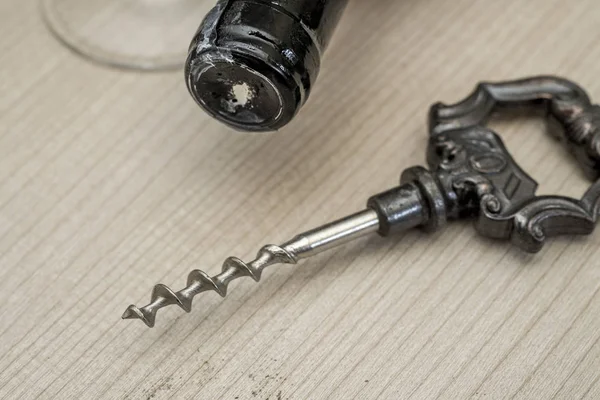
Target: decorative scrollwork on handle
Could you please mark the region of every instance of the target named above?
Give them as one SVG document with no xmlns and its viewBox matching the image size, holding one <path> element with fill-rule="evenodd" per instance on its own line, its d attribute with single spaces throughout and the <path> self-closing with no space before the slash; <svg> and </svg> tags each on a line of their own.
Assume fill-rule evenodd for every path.
<svg viewBox="0 0 600 400">
<path fill-rule="evenodd" d="M 537 184 L 512 158 L 498 135 L 484 126 L 494 111 L 509 107 L 532 106 L 545 109 L 552 128 L 551 133 L 565 144 L 584 169 L 586 175 L 595 180 L 600 178 L 600 107 L 592 104 L 586 92 L 574 83 L 558 77 L 544 76 L 506 82 L 479 84 L 474 92 L 461 102 L 452 105 L 436 104 L 431 107 L 429 117 L 430 142 L 428 154 L 428 162 L 431 168 L 437 171 L 446 185 L 452 187 L 453 195 L 448 196 L 448 202 L 455 216 L 474 214 L 478 216 L 476 226 L 479 232 L 488 237 L 508 239 L 526 251 L 538 252 L 547 237 L 565 234 L 588 234 L 592 232 L 600 214 L 600 180 L 591 187 L 581 200 L 558 196 L 535 196 Z"/>
<path fill-rule="evenodd" d="M 455 130 L 483 126 L 495 110 L 510 107 L 532 106 L 545 108 L 552 124 L 552 134 L 563 141 L 576 157 L 588 176 L 594 180 L 600 178 L 600 107 L 591 103 L 589 97 L 583 89 L 571 81 L 561 78 L 549 76 L 542 76 L 506 82 L 490 83 L 480 83 L 472 94 L 462 101 L 452 105 L 436 104 L 431 107 L 429 117 L 429 129 L 432 136 Z"/>
</svg>

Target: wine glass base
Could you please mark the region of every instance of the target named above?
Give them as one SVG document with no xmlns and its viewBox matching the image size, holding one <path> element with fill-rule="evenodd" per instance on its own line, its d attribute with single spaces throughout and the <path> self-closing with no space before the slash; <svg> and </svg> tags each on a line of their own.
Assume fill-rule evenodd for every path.
<svg viewBox="0 0 600 400">
<path fill-rule="evenodd" d="M 41 10 L 47 25 L 53 34 L 64 44 L 75 52 L 97 63 L 119 68 L 148 71 L 173 70 L 182 68 L 186 60 L 188 47 L 204 16 L 214 4 L 213 0 L 41 0 Z"/>
</svg>

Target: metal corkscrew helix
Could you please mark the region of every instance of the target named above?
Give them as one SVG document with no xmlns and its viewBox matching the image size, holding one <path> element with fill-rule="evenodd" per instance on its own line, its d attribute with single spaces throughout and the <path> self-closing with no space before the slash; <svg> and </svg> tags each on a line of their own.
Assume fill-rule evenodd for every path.
<svg viewBox="0 0 600 400">
<path fill-rule="evenodd" d="M 253 261 L 246 263 L 236 258 L 228 258 L 223 265 L 222 272 L 212 278 L 200 270 L 191 271 L 185 288 L 176 292 L 161 284 L 154 287 L 150 304 L 143 307 L 129 306 L 121 318 L 139 318 L 150 327 L 154 326 L 157 310 L 174 303 L 189 313 L 194 295 L 211 290 L 225 297 L 229 282 L 242 277 L 250 277 L 258 282 L 265 267 L 278 263 L 291 264 L 364 235 L 376 232 L 383 236 L 417 227 L 436 230 L 452 219 L 473 218 L 478 232 L 487 237 L 509 240 L 525 251 L 538 253 L 547 237 L 563 234 L 590 234 L 594 229 L 600 209 L 600 107 L 591 103 L 586 93 L 572 82 L 556 77 L 535 77 L 509 82 L 480 84 L 468 98 L 454 105 L 435 104 L 430 108 L 429 121 L 430 138 L 427 159 L 430 169 L 412 167 L 403 172 L 400 186 L 369 198 L 366 210 L 301 234 L 280 246 L 270 245 L 263 247 Z M 547 112 L 552 128 L 561 127 L 562 131 L 552 130 L 554 136 L 564 142 L 583 167 L 587 175 L 596 181 L 580 200 L 559 196 L 536 196 L 537 183 L 515 163 L 497 134 L 483 126 L 485 121 L 497 107 L 530 105 L 541 107 Z"/>
</svg>

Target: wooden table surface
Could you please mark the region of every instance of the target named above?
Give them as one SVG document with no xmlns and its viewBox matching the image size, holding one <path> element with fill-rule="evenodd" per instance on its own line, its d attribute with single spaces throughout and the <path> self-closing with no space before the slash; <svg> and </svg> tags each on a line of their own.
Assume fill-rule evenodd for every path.
<svg viewBox="0 0 600 400">
<path fill-rule="evenodd" d="M 339 28 L 309 103 L 292 124 L 274 135 L 244 135 L 230 131 L 201 112 L 188 95 L 181 72 L 141 74 L 110 69 L 84 61 L 61 46 L 44 28 L 34 1 L 3 0 L 0 11 L 0 399 L 272 399 L 600 399 L 600 236 L 552 239 L 540 254 L 528 256 L 506 243 L 479 238 L 470 223 L 456 223 L 433 235 L 417 231 L 390 238 L 370 237 L 299 264 L 268 269 L 259 285 L 248 279 L 234 283 L 226 300 L 212 293 L 199 296 L 190 315 L 174 306 L 159 313 L 155 329 L 119 317 L 129 303 L 145 305 L 156 282 L 182 288 L 189 270 L 199 268 L 215 274 L 226 256 L 252 257 L 262 244 L 281 242 L 295 233 L 363 208 L 368 196 L 396 184 L 401 169 L 424 162 L 427 109 L 435 101 L 455 102 L 469 93 L 479 80 L 500 80 L 540 74 L 558 74 L 574 80 L 600 101 L 600 5 L 596 0 L 458 1 L 430 0 L 353 0 Z M 573 160 L 545 134 L 543 120 L 522 118 L 494 123 L 518 162 L 541 183 L 540 192 L 580 197 L 589 185 Z"/>
</svg>

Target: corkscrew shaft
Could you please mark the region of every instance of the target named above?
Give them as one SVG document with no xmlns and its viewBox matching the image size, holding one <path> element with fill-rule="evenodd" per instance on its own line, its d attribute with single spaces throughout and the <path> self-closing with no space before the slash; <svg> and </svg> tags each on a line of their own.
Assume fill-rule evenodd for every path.
<svg viewBox="0 0 600 400">
<path fill-rule="evenodd" d="M 233 256 L 224 261 L 221 274 L 211 277 L 199 270 L 192 271 L 188 277 L 187 287 L 175 292 L 163 284 L 159 284 L 154 287 L 150 304 L 140 308 L 131 304 L 123 314 L 122 319 L 141 319 L 149 328 L 154 326 L 156 314 L 159 309 L 171 305 L 177 305 L 187 312 L 191 311 L 193 298 L 200 293 L 211 290 L 224 297 L 230 282 L 241 277 L 250 277 L 258 282 L 264 269 L 273 264 L 294 264 L 301 260 L 374 232 L 386 237 L 390 232 L 406 230 L 427 223 L 431 220 L 427 198 L 423 196 L 424 190 L 414 182 L 406 182 L 400 186 L 372 197 L 368 202 L 368 208 L 362 211 L 300 234 L 280 246 L 272 245 L 263 246 L 253 261 L 247 263 Z"/>
<path fill-rule="evenodd" d="M 166 306 L 176 304 L 187 312 L 191 312 L 192 300 L 197 294 L 210 290 L 214 291 L 223 297 L 226 296 L 228 284 L 235 279 L 247 276 L 252 277 L 255 281 L 259 281 L 263 269 L 274 264 L 295 264 L 298 260 L 306 258 L 378 230 L 379 226 L 379 218 L 375 211 L 369 209 L 298 235 L 281 246 L 267 245 L 260 250 L 255 260 L 247 263 L 232 257 L 227 259 L 223 265 L 222 272 L 214 277 L 210 277 L 203 272 L 198 270 L 192 271 L 188 278 L 188 286 L 178 292 L 174 292 L 165 285 L 159 284 L 155 286 L 152 295 L 151 303 L 141 308 L 131 304 L 122 316 L 123 319 L 141 319 L 148 327 L 153 327 L 157 311 Z"/>
<path fill-rule="evenodd" d="M 376 232 L 379 228 L 379 220 L 375 211 L 368 209 L 366 210 L 301 234 L 283 245 L 283 248 L 297 259 L 304 259 L 348 242 L 371 233 Z"/>
</svg>

